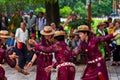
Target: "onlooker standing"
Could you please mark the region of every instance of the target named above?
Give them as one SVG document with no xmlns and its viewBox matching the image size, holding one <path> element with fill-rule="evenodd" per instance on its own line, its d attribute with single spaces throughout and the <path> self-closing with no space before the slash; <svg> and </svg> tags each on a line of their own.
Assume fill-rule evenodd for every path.
<svg viewBox="0 0 120 80">
<path fill-rule="evenodd" d="M 53 29 L 56 31 L 59 31 L 61 27 L 61 31 L 63 27 L 64 26 L 58 26 L 60 27 L 56 26 L 56 25 L 53 21 L 50 25 L 52 28 Z M 64 30 L 64 29 L 63 28 L 63 30 Z"/>
<path fill-rule="evenodd" d="M 56 25 L 53 21 L 50 25 L 52 28 L 52 29 L 56 30 Z"/>
<path fill-rule="evenodd" d="M 81 42 L 79 37 L 80 36 L 76 34 L 72 40 L 72 47 L 75 48 L 78 46 L 79 46 L 80 42 Z"/>
<path fill-rule="evenodd" d="M 26 23 L 22 22 L 21 21 L 20 28 L 19 27 L 16 31 L 15 37 L 16 41 L 15 42 L 17 43 L 15 51 L 18 56 L 19 56 L 18 61 L 18 63 L 19 67 L 23 69 L 26 63 L 27 47 L 26 46 L 28 39 L 28 31 L 25 26 L 25 24 Z"/>
<path fill-rule="evenodd" d="M 108 30 L 108 34 L 110 34 L 114 33 L 114 31 L 115 27 L 114 27 L 113 23 L 109 23 Z"/>
<path fill-rule="evenodd" d="M 112 23 L 112 18 L 110 16 L 107 20 L 108 24 L 111 23 Z"/>
<path fill-rule="evenodd" d="M 28 27 L 28 15 L 25 13 L 24 12 L 23 21 L 26 25 L 27 29 Z"/>
<path fill-rule="evenodd" d="M 44 17 L 44 13 L 42 12 L 41 11 L 38 15 L 37 23 L 38 29 L 38 35 L 39 39 L 41 36 L 40 31 L 43 30 L 43 29 L 46 24 L 46 19 Z"/>
<path fill-rule="evenodd" d="M 120 60 L 120 35 L 117 35 L 115 38 L 116 44 L 116 48 L 113 53 L 113 61 L 112 65 L 119 65 L 120 63 L 119 64 Z M 119 22 L 115 22 L 115 32 L 119 32 L 120 30 L 120 23 Z"/>
<path fill-rule="evenodd" d="M 28 16 L 28 24 L 27 28 L 29 31 L 29 33 L 35 33 L 36 25 L 36 17 L 37 16 L 33 15 L 33 11 L 31 11 L 30 14 L 30 16 Z"/>
<path fill-rule="evenodd" d="M 79 46 L 81 41 L 78 34 L 75 34 L 73 39 L 72 40 L 72 49 L 74 49 Z M 80 54 L 79 54 L 75 56 L 75 63 L 80 63 Z"/>
<path fill-rule="evenodd" d="M 96 32 L 96 36 L 105 36 L 106 35 L 104 31 L 104 23 L 103 22 L 99 22 L 98 26 L 96 27 L 98 28 Z M 105 42 L 100 42 L 99 45 L 99 47 L 103 57 L 105 57 Z"/>
<path fill-rule="evenodd" d="M 115 41 L 111 39 L 112 40 L 109 40 L 107 41 L 109 45 L 111 53 L 112 52 L 113 52 L 116 46 L 115 43 Z M 114 25 L 112 24 L 114 23 L 109 23 L 108 28 L 107 27 L 108 34 L 110 34 L 114 33 L 115 29 Z"/>
<path fill-rule="evenodd" d="M 2 18 L 1 16 L 2 20 L 2 29 L 3 27 L 6 31 L 8 28 L 8 19 L 4 12 L 2 14 Z"/>
</svg>

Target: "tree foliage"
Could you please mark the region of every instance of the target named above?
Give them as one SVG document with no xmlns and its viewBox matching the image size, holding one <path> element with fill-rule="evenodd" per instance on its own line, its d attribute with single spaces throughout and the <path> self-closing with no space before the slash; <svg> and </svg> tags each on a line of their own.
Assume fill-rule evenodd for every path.
<svg viewBox="0 0 120 80">
<path fill-rule="evenodd" d="M 103 0 L 99 3 L 96 1 L 95 0 L 92 4 L 92 16 L 96 16 L 94 17 L 98 16 L 101 17 L 99 16 L 106 15 L 110 15 L 112 12 L 112 1 L 110 0 Z"/>
<path fill-rule="evenodd" d="M 22 11 L 20 10 L 24 11 L 35 10 L 36 8 L 45 7 L 45 5 L 43 4 L 48 3 L 52 4 L 56 2 L 58 0 L 0 0 L 0 12 L 7 11 L 8 14 L 17 12 L 18 11 Z M 112 11 L 112 0 L 101 0 L 100 4 L 99 1 L 100 0 L 93 0 L 92 7 L 92 16 L 100 16 L 104 14 L 105 15 L 109 15 Z M 82 16 L 87 15 L 87 10 L 85 9 L 86 5 L 86 0 L 59 0 L 59 5 L 61 10 L 64 6 L 68 5 L 66 6 L 68 6 L 75 12 L 81 15 Z M 118 1 L 120 0 L 115 0 Z"/>
<path fill-rule="evenodd" d="M 36 8 L 35 11 L 36 15 L 37 14 L 40 12 L 44 12 L 45 14 L 45 8 L 41 7 L 40 8 Z"/>
<path fill-rule="evenodd" d="M 81 16 L 87 16 L 87 10 L 85 4 L 80 1 L 78 1 L 74 6 L 73 10 L 75 10 L 73 11 Z"/>
<path fill-rule="evenodd" d="M 88 19 L 85 17 L 81 18 L 79 18 L 69 23 L 69 26 L 75 29 L 76 28 L 81 25 L 88 25 Z"/>
<path fill-rule="evenodd" d="M 69 15 L 72 11 L 72 9 L 68 6 L 64 6 L 64 7 L 60 9 L 60 15 L 63 17 L 68 17 Z"/>
</svg>

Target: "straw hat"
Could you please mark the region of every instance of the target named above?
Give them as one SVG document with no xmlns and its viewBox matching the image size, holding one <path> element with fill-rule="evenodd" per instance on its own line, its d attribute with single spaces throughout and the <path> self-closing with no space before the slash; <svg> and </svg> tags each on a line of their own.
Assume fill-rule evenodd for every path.
<svg viewBox="0 0 120 80">
<path fill-rule="evenodd" d="M 102 22 L 99 22 L 98 25 L 100 26 L 102 26 L 106 23 Z"/>
<path fill-rule="evenodd" d="M 86 25 L 82 25 L 78 27 L 78 32 L 85 31 L 90 31 L 88 26 Z"/>
<path fill-rule="evenodd" d="M 42 29 L 40 33 L 43 35 L 53 35 L 55 31 L 56 30 L 53 30 L 51 26 L 45 26 L 43 30 Z"/>
<path fill-rule="evenodd" d="M 65 32 L 63 31 L 55 31 L 54 36 L 55 37 L 60 36 L 64 36 L 65 34 Z"/>
<path fill-rule="evenodd" d="M 8 36 L 8 31 L 6 30 L 1 30 L 0 33 L 0 38 L 9 38 L 11 36 Z"/>
</svg>

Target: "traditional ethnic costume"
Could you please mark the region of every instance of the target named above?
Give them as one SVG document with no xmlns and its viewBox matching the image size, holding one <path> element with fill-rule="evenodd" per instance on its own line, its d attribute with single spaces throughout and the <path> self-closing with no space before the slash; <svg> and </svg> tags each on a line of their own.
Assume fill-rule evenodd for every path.
<svg viewBox="0 0 120 80">
<path fill-rule="evenodd" d="M 6 51 L 0 48 L 0 80 L 7 80 L 5 76 L 5 70 L 3 68 L 1 64 L 3 63 L 3 58 L 13 69 L 16 65 L 16 61 L 11 59 L 10 58 Z M 8 38 L 9 37 L 8 35 L 7 37 L 8 31 L 0 31 L 0 38 Z M 0 47 L 1 47 L 1 46 L 0 45 Z"/>
<path fill-rule="evenodd" d="M 16 61 L 15 60 L 11 60 L 6 52 L 2 49 L 0 49 L 0 80 L 4 80 L 5 78 L 5 72 L 1 65 L 3 60 L 4 58 L 8 64 L 13 68 L 16 66 Z"/>
<path fill-rule="evenodd" d="M 83 41 L 83 43 L 82 41 L 78 48 L 76 48 L 75 53 L 82 52 L 80 51 L 85 51 L 87 55 L 87 66 L 84 72 L 84 74 L 82 78 L 82 80 L 109 80 L 106 66 L 105 61 L 103 57 L 99 48 L 99 42 L 106 41 L 114 37 L 113 34 L 112 34 L 105 36 L 101 37 L 91 36 L 93 35 L 89 36 L 89 38 L 87 42 Z M 78 27 L 78 32 L 86 31 L 90 31 L 89 30 L 88 26 L 83 25 L 83 26 Z"/>
<path fill-rule="evenodd" d="M 44 51 L 51 52 L 55 52 L 56 63 L 54 63 L 53 67 L 56 68 L 57 68 L 57 79 L 55 80 L 74 80 L 75 76 L 75 65 L 71 62 L 70 58 L 75 54 L 72 54 L 72 52 L 70 48 L 64 41 L 65 40 L 61 41 L 58 41 L 53 45 L 49 47 L 46 48 L 41 46 L 40 49 Z M 56 31 L 54 37 L 54 38 L 57 37 L 61 37 L 59 36 L 64 37 L 65 33 L 62 31 Z"/>
<path fill-rule="evenodd" d="M 47 40 L 43 39 L 42 39 L 40 43 L 36 45 L 35 49 L 35 53 L 37 56 L 37 62 L 36 60 L 37 67 L 37 71 L 36 80 L 52 80 L 50 79 L 51 73 L 52 72 L 47 73 L 45 70 L 46 67 L 50 65 L 52 65 L 52 55 L 53 57 L 52 53 L 46 52 L 41 51 L 40 48 L 42 46 L 46 47 L 51 46 L 48 44 L 52 43 Z M 44 37 L 44 35 L 51 35 L 51 37 L 54 33 L 54 30 L 49 26 L 45 26 L 43 30 L 42 29 L 41 33 L 43 36 L 41 37 Z"/>
</svg>

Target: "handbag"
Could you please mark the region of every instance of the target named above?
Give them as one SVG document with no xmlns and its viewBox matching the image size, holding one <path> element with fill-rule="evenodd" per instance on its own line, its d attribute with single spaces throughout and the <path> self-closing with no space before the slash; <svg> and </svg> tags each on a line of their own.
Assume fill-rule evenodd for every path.
<svg viewBox="0 0 120 80">
<path fill-rule="evenodd" d="M 22 49 L 23 44 L 21 43 L 23 42 L 19 42 L 18 41 L 17 46 L 18 49 Z"/>
</svg>

